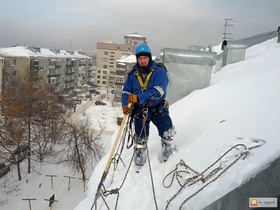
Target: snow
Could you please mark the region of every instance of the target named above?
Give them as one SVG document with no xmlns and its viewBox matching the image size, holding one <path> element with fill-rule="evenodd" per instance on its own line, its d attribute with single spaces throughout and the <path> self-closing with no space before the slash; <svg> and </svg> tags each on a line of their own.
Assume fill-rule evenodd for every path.
<svg viewBox="0 0 280 210">
<path fill-rule="evenodd" d="M 145 38 L 145 37 L 136 33 L 132 33 L 132 34 L 125 35 L 125 37 L 132 37 Z"/>
<path fill-rule="evenodd" d="M 177 102 L 170 107 L 170 113 L 175 125 L 177 133 L 175 139 L 179 150 L 165 163 L 160 163 L 160 139 L 154 126 L 152 126 L 148 146 L 155 193 L 158 209 L 165 209 L 167 203 L 178 191 L 181 187 L 175 181 L 170 188 L 164 188 L 162 183 L 167 174 L 171 172 L 182 159 L 193 170 L 200 173 L 225 154 L 225 155 L 210 171 L 220 166 L 224 169 L 228 168 L 224 173 L 217 177 L 220 172 L 215 175 L 206 183 L 198 182 L 182 190 L 169 204 L 168 209 L 179 209 L 181 205 L 187 209 L 201 209 L 244 183 L 260 171 L 267 167 L 271 162 L 280 157 L 280 144 L 279 140 L 280 134 L 280 96 L 278 92 L 280 85 L 279 81 L 280 75 L 279 67 L 280 63 L 280 45 L 276 43 L 276 39 L 272 39 L 261 44 L 252 47 L 247 50 L 246 57 L 244 61 L 226 66 L 213 75 L 210 87 L 195 91 L 186 97 Z M 153 197 L 153 193 L 148 163 L 147 162 L 138 175 L 132 167 L 129 171 L 122 188 L 119 190 L 118 209 L 156 209 Z M 74 210 L 90 209 L 95 197 L 96 190 L 107 161 L 108 154 L 100 162 L 94 171 L 89 182 L 87 196 Z M 105 182 L 106 190 L 115 189 L 120 187 L 128 168 L 119 163 L 117 170 L 113 171 L 112 167 Z M 127 167 L 132 155 L 132 149 L 123 151 L 122 159 Z M 117 199 L 117 195 L 110 195 L 106 197 L 106 201 L 110 207 L 114 208 Z M 107 209 L 100 198 L 98 202 L 98 209 Z M 243 157 L 248 152 L 245 159 L 239 159 L 235 164 L 236 155 Z M 238 150 L 234 149 L 227 153 L 230 148 L 240 144 Z M 185 199 L 191 196 L 196 194 L 185 203 Z M 185 180 L 191 175 L 185 176 Z"/>
<path fill-rule="evenodd" d="M 127 55 L 129 56 L 124 56 L 121 58 L 117 60 L 115 61 L 117 62 L 126 64 L 125 63 L 131 64 L 135 64 L 136 62 L 136 56 L 134 55 Z M 152 59 L 155 60 L 156 58 L 156 56 L 152 56 Z"/>
<path fill-rule="evenodd" d="M 136 174 L 133 163 L 123 183 L 132 155 L 132 149 L 124 149 L 121 157 L 124 165 L 120 162 L 116 168 L 112 165 L 104 183 L 106 190 L 120 188 L 117 209 L 151 210 L 155 209 L 154 192 L 158 209 L 176 209 L 201 209 L 247 181 L 269 165 L 273 161 L 280 157 L 280 96 L 279 92 L 280 86 L 279 80 L 280 76 L 280 46 L 275 38 L 247 49 L 245 60 L 237 63 L 228 65 L 214 72 L 209 87 L 195 91 L 172 105 L 169 110 L 177 132 L 175 138 L 178 150 L 164 164 L 160 160 L 160 138 L 155 127 L 151 124 L 151 129 L 148 148 L 153 184 L 151 178 L 148 161 Z M 53 204 L 53 209 L 68 210 L 68 209 L 83 210 L 90 209 L 94 200 L 96 191 L 106 164 L 110 150 L 115 140 L 119 126 L 116 125 L 116 118 L 121 112 L 120 107 L 112 107 L 110 103 L 106 106 L 85 106 L 90 108 L 76 112 L 82 115 L 92 116 L 92 120 L 96 126 L 105 123 L 107 132 L 103 138 L 107 153 L 94 169 L 87 184 L 87 192 L 83 192 L 82 183 L 78 178 L 71 180 L 71 190 L 67 190 L 67 179 L 62 176 L 73 175 L 65 169 L 49 164 L 42 168 L 41 175 L 27 175 L 20 184 L 19 191 L 9 196 L 10 201 L 0 209 L 27 209 L 28 203 L 21 198 L 31 197 L 38 198 L 32 202 L 32 210 L 48 209 L 48 202 L 43 200 L 55 194 L 58 202 Z M 222 168 L 203 182 L 199 181 L 200 176 L 187 182 L 187 186 L 177 195 L 180 188 L 176 178 L 169 188 L 163 187 L 171 183 L 173 174 L 167 175 L 178 166 L 177 170 L 186 170 L 190 173 L 179 173 L 183 176 L 177 178 L 182 182 L 204 171 L 204 178 L 218 167 Z M 117 194 L 105 197 L 110 209 L 115 209 Z M 50 190 L 50 178 L 44 175 L 53 173 L 59 175 L 55 180 L 55 188 Z M 98 209 L 108 209 L 100 197 L 97 204 Z M 4 180 L 14 178 L 11 172 Z M 206 170 L 212 163 L 213 166 Z"/>
<path fill-rule="evenodd" d="M 84 199 L 86 195 L 86 191 L 84 191 L 83 181 L 80 179 L 82 175 L 75 174 L 63 166 L 54 165 L 54 158 L 50 158 L 42 164 L 32 161 L 32 168 L 37 171 L 33 174 L 27 174 L 27 164 L 25 160 L 21 164 L 22 181 L 18 181 L 16 166 L 12 165 L 10 173 L 0 179 L 0 210 L 21 210 L 28 209 L 29 202 L 21 199 L 37 199 L 35 200 L 31 200 L 31 205 L 33 210 L 41 210 L 48 209 L 49 202 L 44 200 L 49 198 L 55 193 L 55 200 L 59 200 L 53 204 L 53 209 L 74 209 L 80 201 Z M 92 101 L 82 101 L 82 104 L 78 104 L 75 114 L 73 112 L 71 118 L 83 117 L 88 116 L 91 120 L 92 126 L 98 134 L 101 127 L 105 128 L 101 140 L 106 153 L 110 147 L 112 134 L 118 129 L 117 120 L 117 116 L 122 112 L 120 106 L 113 107 L 111 101 L 106 101 L 108 100 L 101 95 L 106 96 L 106 90 L 100 90 L 102 94 L 94 96 Z M 94 102 L 100 99 L 101 96 L 101 100 L 108 104 L 105 106 L 95 106 Z M 68 178 L 64 176 L 71 176 L 70 185 L 70 190 L 68 190 Z M 54 175 L 53 180 L 53 190 L 51 186 L 51 179 L 48 175 Z M 89 168 L 88 173 L 89 171 L 88 178 L 89 178 L 93 168 Z M 3 192 L 5 190 L 6 192 L 11 191 L 7 194 Z M 5 184 L 5 188 L 1 187 Z"/>
<path fill-rule="evenodd" d="M 33 57 L 46 57 L 55 58 L 53 57 L 62 58 L 69 58 L 73 57 L 72 61 L 73 60 L 76 60 L 73 58 L 78 58 L 82 59 L 85 58 L 89 59 L 90 57 L 79 53 L 75 51 L 57 50 L 57 53 L 52 52 L 51 49 L 43 48 L 39 48 L 40 50 L 40 52 L 36 52 L 36 53 L 28 49 L 28 47 L 24 46 L 16 46 L 14 47 L 0 48 L 0 54 L 4 55 L 5 56 L 20 57 L 24 57 L 28 58 Z"/>
</svg>

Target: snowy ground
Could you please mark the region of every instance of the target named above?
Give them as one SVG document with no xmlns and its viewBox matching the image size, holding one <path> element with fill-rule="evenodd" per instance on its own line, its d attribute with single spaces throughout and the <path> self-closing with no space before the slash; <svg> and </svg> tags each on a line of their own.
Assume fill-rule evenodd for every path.
<svg viewBox="0 0 280 210">
<path fill-rule="evenodd" d="M 51 162 L 40 165 L 39 163 L 33 162 L 32 163 L 35 169 L 38 170 L 38 174 L 26 174 L 27 168 L 26 163 L 23 161 L 21 166 L 23 178 L 21 182 L 17 181 L 16 166 L 12 166 L 10 173 L 0 179 L 1 187 L 3 182 L 7 186 L 4 190 L 9 191 L 14 188 L 18 189 L 15 192 L 14 190 L 7 194 L 3 193 L 3 187 L 0 191 L 0 202 L 5 202 L 0 204 L 0 210 L 22 210 L 29 209 L 29 204 L 27 200 L 21 200 L 24 199 L 37 199 L 35 200 L 31 200 L 31 206 L 33 210 L 40 210 L 49 209 L 49 203 L 43 199 L 48 199 L 55 193 L 55 199 L 59 201 L 53 205 L 53 209 L 67 210 L 75 208 L 81 200 L 83 200 L 86 196 L 84 189 L 83 181 L 81 180 L 79 175 L 74 174 L 64 167 L 58 166 L 53 163 L 56 160 L 51 160 Z M 77 106 L 77 111 L 73 113 L 73 117 L 81 116 L 82 117 L 87 116 L 91 119 L 93 128 L 98 129 L 100 128 L 100 124 L 106 128 L 102 136 L 102 142 L 106 153 L 110 147 L 112 133 L 118 128 L 117 121 L 117 117 L 122 111 L 117 103 L 116 107 L 112 107 L 112 102 L 107 100 L 105 97 L 102 101 L 106 102 L 108 106 L 95 106 L 94 104 L 95 100 L 98 100 L 99 96 L 96 96 L 92 101 L 88 100 Z M 70 176 L 75 178 L 70 180 L 70 189 L 68 189 L 68 184 L 69 178 L 64 176 Z M 51 177 L 46 175 L 54 175 L 57 177 L 53 177 L 53 190 L 51 183 Z M 88 174 L 92 174 L 90 169 Z"/>
</svg>

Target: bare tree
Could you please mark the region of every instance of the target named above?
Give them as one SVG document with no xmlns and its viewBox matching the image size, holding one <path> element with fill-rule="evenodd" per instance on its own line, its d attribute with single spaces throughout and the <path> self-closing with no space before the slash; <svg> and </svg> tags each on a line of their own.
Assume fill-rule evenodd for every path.
<svg viewBox="0 0 280 210">
<path fill-rule="evenodd" d="M 55 142 L 59 135 L 58 129 L 63 123 L 61 110 L 58 110 L 56 106 L 56 99 L 54 93 L 52 93 L 45 83 L 34 80 L 34 75 L 27 70 L 19 77 L 7 77 L 3 85 L 2 94 L 1 112 L 4 117 L 2 122 L 2 128 L 0 131 L 1 140 L 13 157 L 18 167 L 18 177 L 21 181 L 20 168 L 20 160 L 15 155 L 13 156 L 12 150 L 21 146 L 26 146 L 29 148 L 27 152 L 28 164 L 28 173 L 31 173 L 31 155 L 36 153 L 32 151 L 32 146 L 39 148 L 39 154 L 34 156 L 42 160 L 44 156 L 48 154 L 47 149 L 51 148 L 53 143 Z"/>
<path fill-rule="evenodd" d="M 11 146 L 17 146 L 15 147 L 19 148 L 23 139 L 25 134 L 26 128 L 25 124 L 20 122 L 20 119 L 15 120 L 12 118 L 8 118 L 5 123 L 4 129 L 3 130 L 2 128 L 0 133 L 1 139 L 0 143 L 1 147 L 5 149 L 7 156 L 6 154 L 5 158 L 7 161 L 11 161 L 16 164 L 17 168 L 18 178 L 20 181 L 21 179 L 20 161 L 20 156 L 13 153 L 13 150 Z"/>
<path fill-rule="evenodd" d="M 55 152 L 53 148 L 56 143 L 61 139 L 63 134 L 62 132 L 64 125 L 65 127 L 64 120 L 61 116 L 56 118 L 46 118 L 43 120 L 39 120 L 35 123 L 31 127 L 33 139 L 32 142 L 32 153 L 40 162 L 44 160 L 44 158 L 55 154 Z"/>
<path fill-rule="evenodd" d="M 66 122 L 64 141 L 63 154 L 59 163 L 70 167 L 73 171 L 81 173 L 83 181 L 87 180 L 86 179 L 86 169 L 88 165 L 93 165 L 97 163 L 101 159 L 103 150 L 102 145 L 100 142 L 100 133 L 96 134 L 94 130 L 91 127 L 90 122 L 88 118 L 80 118 L 73 122 Z"/>
</svg>

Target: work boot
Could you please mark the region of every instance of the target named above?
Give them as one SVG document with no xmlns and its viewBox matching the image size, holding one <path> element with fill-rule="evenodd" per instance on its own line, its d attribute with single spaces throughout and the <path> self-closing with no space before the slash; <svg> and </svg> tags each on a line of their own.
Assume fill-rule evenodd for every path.
<svg viewBox="0 0 280 210">
<path fill-rule="evenodd" d="M 139 144 L 135 144 L 134 149 L 134 161 L 136 166 L 143 166 L 145 164 L 146 160 L 146 144 L 143 145 Z"/>
<path fill-rule="evenodd" d="M 173 136 L 176 134 L 174 126 L 167 131 L 165 132 L 164 133 L 161 139 L 162 149 L 162 158 L 165 163 L 168 160 L 169 156 L 173 154 L 176 149 L 176 145 L 174 139 L 173 141 Z"/>
<path fill-rule="evenodd" d="M 169 156 L 173 154 L 176 149 L 176 145 L 174 140 L 173 139 L 169 139 L 167 140 L 163 138 L 161 139 L 162 149 L 162 158 L 165 163 L 168 160 Z"/>
<path fill-rule="evenodd" d="M 136 166 L 143 166 L 145 164 L 146 160 L 146 156 L 147 142 L 148 137 L 143 138 L 139 138 L 139 137 L 135 135 L 134 138 L 134 161 Z"/>
</svg>

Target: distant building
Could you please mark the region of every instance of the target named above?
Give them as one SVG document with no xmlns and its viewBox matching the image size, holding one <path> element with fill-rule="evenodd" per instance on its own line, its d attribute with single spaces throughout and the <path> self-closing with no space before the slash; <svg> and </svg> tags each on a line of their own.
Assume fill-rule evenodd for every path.
<svg viewBox="0 0 280 210">
<path fill-rule="evenodd" d="M 114 90 L 114 100 L 115 102 L 119 102 L 121 101 L 122 89 L 127 76 L 127 73 L 132 70 L 133 65 L 137 64 L 136 63 L 136 57 L 133 53 L 133 55 L 125 56 L 117 60 L 116 59 L 117 66 L 115 83 Z"/>
<path fill-rule="evenodd" d="M 146 40 L 147 39 L 143 36 L 136 33 L 131 33 L 133 34 L 124 35 L 124 44 L 137 45 L 145 43 L 147 43 Z"/>
<path fill-rule="evenodd" d="M 119 44 L 112 42 L 114 41 L 109 41 L 97 42 L 97 54 L 96 61 L 95 80 L 95 84 L 99 86 L 108 87 L 116 89 L 120 88 L 123 84 L 124 76 L 124 70 L 122 64 L 117 64 L 116 60 L 117 60 L 125 56 L 133 55 L 135 53 L 135 49 L 137 45 L 143 43 L 147 43 L 145 37 L 136 33 L 124 35 L 124 44 Z"/>
<path fill-rule="evenodd" d="M 2 69 L 4 64 L 4 60 L 1 56 L 0 58 L 0 103 L 1 103 L 2 103 L 2 77 L 3 73 Z M 1 115 L 1 104 L 0 104 L 0 117 Z"/>
<path fill-rule="evenodd" d="M 21 75 L 24 71 L 28 70 L 32 75 L 34 81 L 47 83 L 56 95 L 64 95 L 73 96 L 87 88 L 86 86 L 93 70 L 92 58 L 83 54 L 73 51 L 50 49 L 35 47 L 15 46 L 17 47 L 4 48 L 0 48 L 0 56 L 4 59 L 3 70 L 3 77 L 16 77 Z"/>
</svg>

